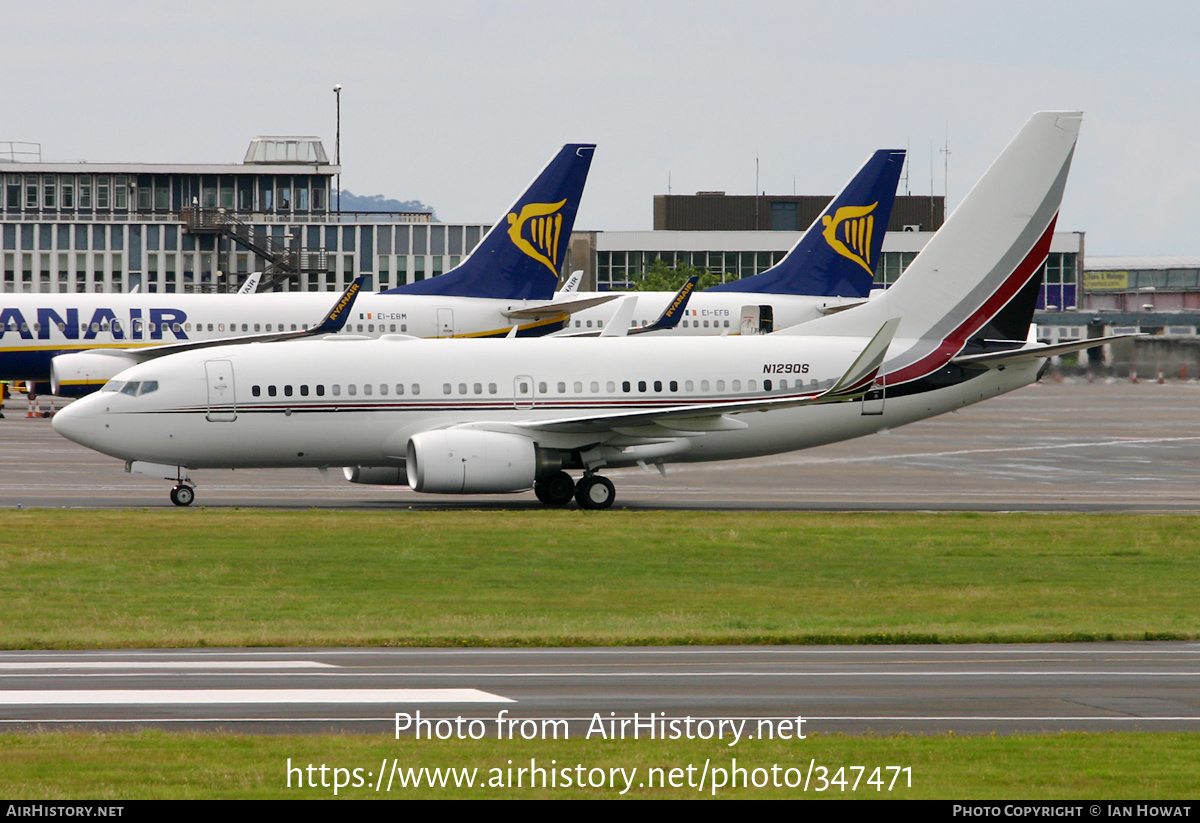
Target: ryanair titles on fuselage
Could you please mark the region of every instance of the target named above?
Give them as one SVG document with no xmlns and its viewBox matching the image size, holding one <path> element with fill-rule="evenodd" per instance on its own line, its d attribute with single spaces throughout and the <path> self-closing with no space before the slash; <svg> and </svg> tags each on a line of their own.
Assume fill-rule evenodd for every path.
<svg viewBox="0 0 1200 823">
<path fill-rule="evenodd" d="M 19 308 L 0 308 L 0 339 L 14 335 L 26 340 L 51 340 L 52 330 L 66 340 L 94 340 L 100 332 L 111 333 L 113 339 L 148 340 L 163 340 L 166 334 L 173 335 L 173 339 L 188 340 L 184 327 L 188 314 L 177 308 L 150 308 L 146 317 L 140 308 L 130 308 L 128 319 L 109 308 L 99 307 L 92 311 L 91 316 L 81 323 L 80 309 L 65 308 L 65 316 L 52 308 L 39 308 L 32 323 Z"/>
</svg>

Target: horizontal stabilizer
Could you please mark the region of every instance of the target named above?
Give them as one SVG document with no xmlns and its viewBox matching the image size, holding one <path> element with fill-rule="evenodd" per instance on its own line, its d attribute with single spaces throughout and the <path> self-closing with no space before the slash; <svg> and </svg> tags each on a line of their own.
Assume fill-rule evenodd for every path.
<svg viewBox="0 0 1200 823">
<path fill-rule="evenodd" d="M 508 310 L 501 313 L 506 317 L 516 319 L 538 319 L 558 315 L 568 315 L 598 306 L 616 299 L 620 294 L 615 293 L 607 295 L 570 301 L 561 301 L 550 303 L 541 303 L 537 305 Z"/>
<path fill-rule="evenodd" d="M 951 362 L 957 365 L 968 367 L 988 367 L 1010 363 L 1065 354 L 1099 346 L 1119 340 L 1144 336 L 1139 334 L 1122 334 L 1062 343 L 1014 349 L 1005 351 L 956 356 Z"/>
</svg>

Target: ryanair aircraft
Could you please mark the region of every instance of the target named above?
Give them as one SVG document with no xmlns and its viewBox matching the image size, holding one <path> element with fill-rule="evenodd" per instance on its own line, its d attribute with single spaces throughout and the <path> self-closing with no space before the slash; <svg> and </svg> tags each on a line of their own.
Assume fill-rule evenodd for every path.
<svg viewBox="0 0 1200 823">
<path fill-rule="evenodd" d="M 732 281 L 692 294 L 686 310 L 673 326 L 654 328 L 652 334 L 686 336 L 768 333 L 858 305 L 870 295 L 906 154 L 903 150 L 882 150 L 875 152 L 779 263 L 758 275 Z M 628 326 L 649 332 L 647 321 L 670 307 L 678 296 L 667 292 L 629 292 L 637 298 Z M 611 304 L 575 312 L 561 335 L 581 335 L 610 325 L 615 312 Z M 604 293 L 571 293 L 561 294 L 562 300 L 596 297 Z"/>
<path fill-rule="evenodd" d="M 127 470 L 174 479 L 171 501 L 186 506 L 195 498 L 190 469 L 344 466 L 347 478 L 361 483 L 403 484 L 419 492 L 453 494 L 533 491 L 545 504 L 606 508 L 615 500 L 614 485 L 598 472 L 606 468 L 733 459 L 777 453 L 848 439 L 938 415 L 1015 389 L 1036 380 L 1048 357 L 1101 341 L 1043 346 L 1026 340 L 1039 285 L 1037 274 L 1049 248 L 1082 116 L 1076 112 L 1042 112 L 1029 121 L 896 284 L 878 299 L 775 334 L 693 339 L 606 337 L 556 340 L 426 341 L 388 334 L 377 340 L 333 339 L 223 347 L 171 355 L 127 369 L 97 393 L 59 411 L 52 424 L 64 437 L 126 461 Z"/>
<path fill-rule="evenodd" d="M 393 333 L 424 337 L 466 337 L 500 335 L 540 335 L 561 328 L 571 312 L 613 299 L 609 296 L 551 304 L 595 148 L 592 144 L 566 144 L 465 260 L 447 274 L 387 291 L 359 295 L 358 319 L 343 330 L 372 337 Z M 139 361 L 130 352 L 160 346 L 299 331 L 313 327 L 323 317 L 333 295 L 326 292 L 232 295 L 131 293 L 127 294 L 0 294 L 0 379 L 51 382 L 54 394 L 79 397 L 99 388 L 116 373 Z"/>
</svg>

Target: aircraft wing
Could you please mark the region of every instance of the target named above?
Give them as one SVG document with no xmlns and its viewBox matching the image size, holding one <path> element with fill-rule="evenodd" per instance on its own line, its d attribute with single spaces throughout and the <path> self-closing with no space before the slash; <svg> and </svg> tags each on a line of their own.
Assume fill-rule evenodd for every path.
<svg viewBox="0 0 1200 823">
<path fill-rule="evenodd" d="M 366 277 L 357 277 L 337 300 L 321 321 L 307 330 L 270 333 L 219 339 L 190 341 L 129 349 L 96 349 L 96 353 L 109 354 L 138 362 L 142 362 L 171 354 L 205 348 L 249 343 L 285 341 L 336 333 L 343 328 L 352 306 L 362 288 Z"/>
<path fill-rule="evenodd" d="M 727 416 L 737 414 L 800 406 L 839 402 L 857 399 L 871 389 L 900 321 L 894 317 L 884 324 L 842 376 L 825 390 L 790 396 L 681 405 L 646 410 L 600 411 L 592 414 L 570 417 L 521 421 L 503 427 L 533 431 L 581 434 L 613 431 L 638 436 L 673 436 L 698 435 L 706 432 L 745 428 L 746 424 Z M 489 424 L 475 424 L 474 428 L 487 428 Z"/>
<path fill-rule="evenodd" d="M 1123 334 L 1070 342 L 1032 347 L 1019 348 L 1005 351 L 956 356 L 950 361 L 954 364 L 969 367 L 988 368 L 1015 362 L 1064 354 L 1094 347 L 1118 340 L 1144 336 L 1139 334 Z"/>
</svg>

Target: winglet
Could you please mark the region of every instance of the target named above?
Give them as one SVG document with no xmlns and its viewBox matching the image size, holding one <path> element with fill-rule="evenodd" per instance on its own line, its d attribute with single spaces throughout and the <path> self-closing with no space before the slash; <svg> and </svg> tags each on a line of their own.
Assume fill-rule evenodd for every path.
<svg viewBox="0 0 1200 823">
<path fill-rule="evenodd" d="M 264 342 L 275 342 L 300 339 L 339 332 L 344 326 L 352 306 L 362 288 L 366 278 L 361 276 L 353 281 L 320 323 L 306 330 L 270 333 L 220 339 L 196 340 L 132 349 L 114 350 L 113 355 L 125 357 L 138 363 L 172 354 L 199 349 Z"/>
<path fill-rule="evenodd" d="M 684 314 L 689 300 L 695 289 L 699 279 L 699 275 L 693 275 L 682 286 L 656 321 L 652 324 L 643 328 L 631 330 L 630 334 L 637 334 L 675 328 Z"/>
<path fill-rule="evenodd" d="M 584 274 L 583 270 L 575 270 L 564 284 L 559 290 L 560 294 L 574 293 L 578 291 L 580 285 Z"/>
<path fill-rule="evenodd" d="M 341 330 L 344 326 L 351 309 L 365 281 L 365 277 L 361 276 L 354 279 L 354 280 L 318 325 L 308 331 L 308 335 L 335 333 Z"/>
<path fill-rule="evenodd" d="M 599 332 L 598 337 L 619 337 L 627 335 L 636 305 L 637 300 L 636 296 L 630 295 L 622 298 L 616 309 L 609 319 L 606 326 Z"/>
<path fill-rule="evenodd" d="M 249 274 L 237 293 L 241 295 L 256 293 L 263 273 L 260 271 Z"/>
<path fill-rule="evenodd" d="M 842 377 L 826 392 L 821 396 L 826 397 L 852 395 L 860 394 L 871 387 L 883 363 L 890 345 L 900 322 L 900 318 L 891 318 L 885 322 Z"/>
</svg>

